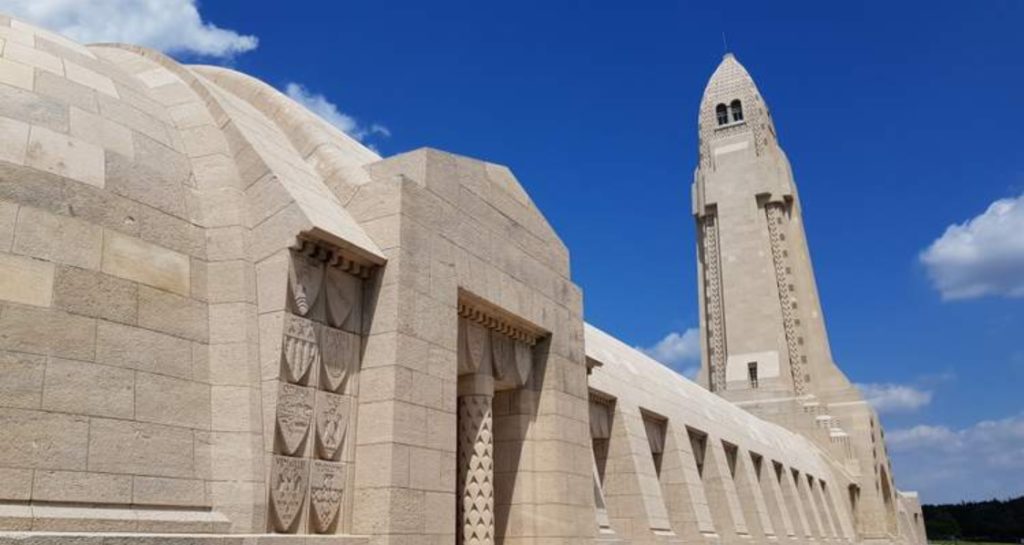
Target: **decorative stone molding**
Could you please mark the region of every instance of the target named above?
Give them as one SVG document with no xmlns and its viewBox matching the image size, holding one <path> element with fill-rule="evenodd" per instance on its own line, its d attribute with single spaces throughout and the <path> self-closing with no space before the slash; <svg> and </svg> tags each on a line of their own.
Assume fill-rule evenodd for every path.
<svg viewBox="0 0 1024 545">
<path fill-rule="evenodd" d="M 795 394 L 804 395 L 807 391 L 807 377 L 805 368 L 806 358 L 801 346 L 802 338 L 796 315 L 797 302 L 792 290 L 794 284 L 787 246 L 783 233 L 786 216 L 786 204 L 779 202 L 769 202 L 764 205 L 769 235 L 770 245 L 783 321 L 784 332 L 789 355 L 790 367 Z"/>
<path fill-rule="evenodd" d="M 531 346 L 536 345 L 538 341 L 547 334 L 543 330 L 524 321 L 510 316 L 500 309 L 476 297 L 466 293 L 460 293 L 458 312 L 459 316 L 484 327 Z"/>
<path fill-rule="evenodd" d="M 321 262 L 327 267 L 335 268 L 361 278 L 365 279 L 369 277 L 376 265 L 367 263 L 354 259 L 338 248 L 324 242 L 301 236 L 296 239 L 296 243 L 292 246 L 292 250 L 298 253 Z"/>
<path fill-rule="evenodd" d="M 707 330 L 706 335 L 709 368 L 709 388 L 712 392 L 726 389 L 726 345 L 724 308 L 717 214 L 710 210 L 699 222 L 700 248 L 703 260 L 705 281 L 705 306 Z"/>
</svg>

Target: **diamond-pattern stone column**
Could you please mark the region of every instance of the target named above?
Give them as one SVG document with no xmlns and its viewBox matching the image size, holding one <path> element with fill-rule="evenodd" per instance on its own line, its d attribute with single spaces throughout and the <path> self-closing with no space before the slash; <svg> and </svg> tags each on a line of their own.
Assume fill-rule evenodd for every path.
<svg viewBox="0 0 1024 545">
<path fill-rule="evenodd" d="M 460 395 L 458 399 L 458 456 L 457 490 L 459 494 L 458 515 L 463 527 L 457 541 L 459 545 L 493 545 L 495 541 L 494 495 L 493 416 L 492 412 L 493 382 L 489 376 L 472 375 L 460 378 Z"/>
</svg>

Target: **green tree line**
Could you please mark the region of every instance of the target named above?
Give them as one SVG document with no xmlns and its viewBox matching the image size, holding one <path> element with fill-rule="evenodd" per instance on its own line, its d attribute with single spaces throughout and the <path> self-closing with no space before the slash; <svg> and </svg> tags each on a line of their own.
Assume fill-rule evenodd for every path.
<svg viewBox="0 0 1024 545">
<path fill-rule="evenodd" d="M 1024 496 L 1006 500 L 993 500 L 978 502 L 965 502 L 957 504 L 933 505 L 922 505 L 928 540 L 945 540 L 956 538 L 967 540 L 1014 543 L 1020 543 L 1024 536 Z"/>
</svg>

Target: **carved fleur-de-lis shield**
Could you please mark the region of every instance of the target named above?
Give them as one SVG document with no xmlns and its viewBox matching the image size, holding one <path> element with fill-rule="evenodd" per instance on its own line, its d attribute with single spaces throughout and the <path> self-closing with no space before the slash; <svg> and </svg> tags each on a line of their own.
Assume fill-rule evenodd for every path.
<svg viewBox="0 0 1024 545">
<path fill-rule="evenodd" d="M 289 289 L 292 300 L 292 304 L 297 314 L 304 316 L 313 308 L 319 296 L 323 283 L 325 266 L 323 262 L 298 252 L 293 252 L 289 274 Z"/>
<path fill-rule="evenodd" d="M 358 281 L 350 275 L 334 267 L 328 267 L 326 273 L 326 287 L 324 288 L 328 323 L 334 327 L 341 327 L 352 313 L 355 304 L 359 304 Z"/>
<path fill-rule="evenodd" d="M 320 379 L 320 386 L 325 390 L 336 393 L 345 393 L 349 377 L 358 366 L 360 340 L 358 336 L 335 328 L 323 327 L 320 335 L 322 372 Z"/>
<path fill-rule="evenodd" d="M 311 470 L 310 499 L 313 528 L 316 533 L 327 533 L 331 532 L 338 515 L 342 501 L 346 478 L 345 467 L 342 463 L 318 461 L 313 461 Z"/>
<path fill-rule="evenodd" d="M 350 408 L 348 397 L 321 391 L 317 391 L 316 404 L 316 437 L 317 455 L 324 460 L 336 460 L 340 458 L 348 429 Z"/>
<path fill-rule="evenodd" d="M 310 368 L 318 364 L 320 357 L 319 345 L 317 338 L 316 324 L 310 320 L 292 314 L 286 313 L 284 323 L 284 339 L 282 353 L 286 378 L 289 382 L 298 383 L 303 382 L 307 375 Z"/>
<path fill-rule="evenodd" d="M 285 454 L 292 455 L 296 454 L 308 434 L 314 410 L 315 391 L 313 389 L 279 382 L 276 418 L 276 425 L 279 444 L 279 450 Z"/>
<path fill-rule="evenodd" d="M 304 502 L 308 485 L 308 468 L 306 460 L 279 456 L 274 456 L 271 474 L 270 491 L 271 515 L 274 529 L 278 532 L 289 532 L 295 525 Z"/>
</svg>

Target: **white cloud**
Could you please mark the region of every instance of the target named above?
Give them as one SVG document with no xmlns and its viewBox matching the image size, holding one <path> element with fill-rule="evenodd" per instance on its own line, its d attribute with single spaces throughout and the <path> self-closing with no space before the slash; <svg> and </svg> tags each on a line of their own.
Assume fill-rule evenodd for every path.
<svg viewBox="0 0 1024 545">
<path fill-rule="evenodd" d="M 944 426 L 921 425 L 892 431 L 886 434 L 886 441 L 891 451 L 900 487 L 921 492 L 923 501 L 929 503 L 1009 497 L 1019 495 L 1024 489 L 1024 413 L 1002 419 L 982 421 L 966 428 L 957 430 Z"/>
<path fill-rule="evenodd" d="M 700 345 L 700 336 L 698 328 L 689 328 L 682 332 L 672 332 L 650 347 L 636 347 L 652 358 L 661 362 L 679 371 L 686 376 L 693 379 L 699 370 L 699 361 L 701 352 Z"/>
<path fill-rule="evenodd" d="M 392 134 L 385 126 L 375 123 L 368 126 L 361 125 L 355 118 L 340 111 L 336 105 L 328 100 L 324 95 L 311 92 L 305 86 L 290 81 L 285 87 L 285 91 L 288 96 L 343 132 L 360 141 L 364 141 L 373 134 L 388 138 Z"/>
<path fill-rule="evenodd" d="M 83 43 L 104 42 L 121 42 L 143 45 L 171 53 L 188 53 L 205 56 L 225 58 L 254 49 L 259 45 L 257 37 L 218 27 L 200 17 L 196 0 L 0 0 L 0 10 L 31 23 L 47 28 Z"/>
<path fill-rule="evenodd" d="M 990 295 L 1024 297 L 1024 195 L 1014 198 L 997 200 L 983 213 L 961 224 L 950 225 L 943 234 L 921 253 L 920 260 L 926 267 L 934 285 L 945 300 L 966 299 Z"/>
<path fill-rule="evenodd" d="M 880 413 L 905 412 L 913 411 L 929 404 L 932 399 L 932 392 L 913 386 L 885 383 L 856 384 L 865 399 Z"/>
</svg>

